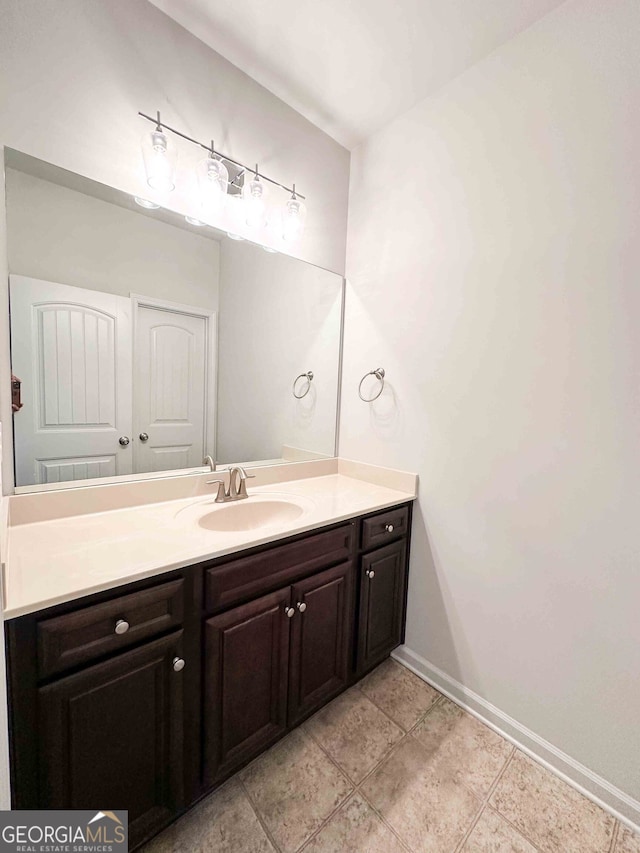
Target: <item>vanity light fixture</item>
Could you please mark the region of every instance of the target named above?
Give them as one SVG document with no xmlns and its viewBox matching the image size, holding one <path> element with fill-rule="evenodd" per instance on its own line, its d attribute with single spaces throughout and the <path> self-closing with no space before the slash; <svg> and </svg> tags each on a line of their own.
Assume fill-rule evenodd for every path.
<svg viewBox="0 0 640 853">
<path fill-rule="evenodd" d="M 197 166 L 197 172 L 202 218 L 205 224 L 216 224 L 227 201 L 232 197 L 243 203 L 242 224 L 257 230 L 263 227 L 268 216 L 268 196 L 265 182 L 284 190 L 291 196 L 281 208 L 283 238 L 291 243 L 302 236 L 306 214 L 306 207 L 303 202 L 304 196 L 296 192 L 295 185 L 291 188 L 259 172 L 258 165 L 252 170 L 242 163 L 215 149 L 213 141 L 208 146 L 163 122 L 158 111 L 155 118 L 139 111 L 139 116 L 155 125 L 154 129 L 143 137 L 143 153 L 148 185 L 159 192 L 168 192 L 174 189 L 177 154 L 176 146 L 170 135 L 176 136 L 206 151 L 207 155 Z M 233 166 L 236 173 L 229 181 L 229 166 Z M 232 232 L 228 235 L 235 239 L 245 239 L 239 234 Z"/>
<path fill-rule="evenodd" d="M 256 165 L 253 179 L 244 183 L 243 194 L 246 222 L 251 227 L 258 227 L 263 225 L 265 221 L 266 201 L 266 194 L 265 187 L 260 178 L 257 163 Z"/>
<path fill-rule="evenodd" d="M 282 212 L 283 222 L 283 239 L 289 242 L 299 239 L 304 229 L 304 225 L 306 217 L 306 206 L 297 195 L 294 182 L 291 198 L 286 203 Z"/>
<path fill-rule="evenodd" d="M 172 191 L 175 187 L 175 173 L 177 154 L 176 146 L 164 131 L 164 127 L 161 122 L 160 112 L 157 112 L 156 127 L 149 133 L 145 134 L 142 140 L 142 149 L 148 185 L 154 190 L 164 193 Z"/>
<path fill-rule="evenodd" d="M 186 217 L 185 215 L 185 221 L 190 224 L 197 227 L 204 227 L 206 223 L 196 218 L 187 215 Z"/>
<path fill-rule="evenodd" d="M 226 198 L 229 181 L 229 172 L 225 165 L 215 153 L 214 143 L 212 139 L 210 149 L 207 157 L 198 163 L 197 174 L 200 196 L 200 201 L 206 220 L 216 219 L 222 211 L 225 205 Z"/>
</svg>

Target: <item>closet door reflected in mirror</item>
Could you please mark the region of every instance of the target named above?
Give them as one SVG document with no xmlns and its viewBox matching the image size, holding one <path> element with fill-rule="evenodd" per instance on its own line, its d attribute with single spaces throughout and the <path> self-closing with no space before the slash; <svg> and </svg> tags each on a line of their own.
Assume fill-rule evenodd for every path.
<svg viewBox="0 0 640 853">
<path fill-rule="evenodd" d="M 208 454 L 220 465 L 278 463 L 334 456 L 341 341 L 343 282 L 341 276 L 246 242 L 239 243 L 211 228 L 197 228 L 169 210 L 143 210 L 129 195 L 5 148 L 12 370 L 22 405 L 14 405 L 14 454 L 17 488 L 27 490 L 78 485 L 101 478 L 136 477 L 201 469 Z M 299 400 L 292 392 L 295 377 L 310 370 L 314 377 L 309 393 Z"/>
</svg>

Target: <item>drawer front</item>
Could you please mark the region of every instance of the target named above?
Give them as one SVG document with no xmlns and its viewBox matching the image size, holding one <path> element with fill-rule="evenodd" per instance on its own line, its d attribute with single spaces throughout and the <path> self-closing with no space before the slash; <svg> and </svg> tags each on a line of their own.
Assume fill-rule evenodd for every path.
<svg viewBox="0 0 640 853">
<path fill-rule="evenodd" d="M 381 546 L 408 533 L 409 508 L 406 506 L 387 510 L 372 517 L 364 519 L 362 523 L 362 546 L 363 550 Z"/>
<path fill-rule="evenodd" d="M 183 579 L 173 581 L 60 616 L 40 622 L 37 627 L 38 661 L 39 676 L 42 678 L 90 661 L 100 656 L 129 646 L 140 640 L 152 637 L 182 623 L 184 605 Z"/>
<path fill-rule="evenodd" d="M 351 559 L 354 539 L 354 524 L 348 524 L 335 529 L 316 534 L 282 546 L 270 548 L 266 551 L 237 559 L 208 569 L 205 575 L 205 604 L 208 612 L 218 611 L 278 588 L 326 567 Z"/>
</svg>

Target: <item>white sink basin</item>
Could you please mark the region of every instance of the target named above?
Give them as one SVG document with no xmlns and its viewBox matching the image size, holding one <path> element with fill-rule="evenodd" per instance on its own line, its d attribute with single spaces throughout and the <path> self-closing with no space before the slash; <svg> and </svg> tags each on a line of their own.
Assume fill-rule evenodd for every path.
<svg viewBox="0 0 640 853">
<path fill-rule="evenodd" d="M 201 529 L 219 532 L 236 532 L 256 530 L 265 528 L 286 527 L 314 507 L 314 502 L 306 498 L 279 494 L 261 495 L 257 494 L 236 502 L 220 504 L 210 500 L 185 507 L 177 513 L 177 519 L 180 523 L 195 522 Z"/>
<path fill-rule="evenodd" d="M 295 503 L 281 500 L 268 500 L 252 503 L 250 498 L 245 501 L 223 505 L 199 518 L 198 524 L 205 529 L 217 531 L 243 531 L 283 525 L 293 521 L 304 513 L 303 507 Z"/>
</svg>

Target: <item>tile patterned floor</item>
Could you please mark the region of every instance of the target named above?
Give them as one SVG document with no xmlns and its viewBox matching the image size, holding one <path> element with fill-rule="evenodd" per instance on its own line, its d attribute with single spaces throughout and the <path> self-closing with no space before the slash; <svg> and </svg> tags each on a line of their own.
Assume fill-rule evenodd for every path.
<svg viewBox="0 0 640 853">
<path fill-rule="evenodd" d="M 144 853 L 381 853 L 640 853 L 640 838 L 396 662 L 390 659 L 247 767 L 143 849 Z"/>
</svg>

